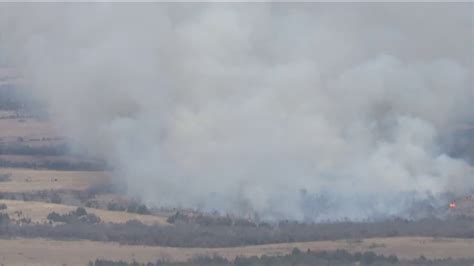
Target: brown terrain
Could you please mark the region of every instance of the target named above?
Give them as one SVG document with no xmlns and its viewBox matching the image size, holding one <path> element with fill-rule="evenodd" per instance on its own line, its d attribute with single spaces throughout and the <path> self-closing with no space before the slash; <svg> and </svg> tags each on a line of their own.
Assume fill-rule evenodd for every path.
<svg viewBox="0 0 474 266">
<path fill-rule="evenodd" d="M 87 241 L 61 241 L 42 239 L 16 239 L 0 240 L 0 263 L 7 265 L 86 265 L 89 261 L 98 258 L 106 258 L 112 260 L 132 261 L 134 259 L 138 261 L 155 261 L 159 259 L 165 259 L 169 261 L 185 261 L 191 258 L 204 255 L 211 256 L 217 255 L 231 259 L 240 256 L 257 256 L 266 255 L 271 256 L 289 254 L 294 247 L 304 250 L 309 249 L 315 251 L 343 249 L 353 252 L 370 250 L 384 255 L 397 254 L 399 258 L 408 259 L 418 258 L 422 255 L 428 258 L 460 258 L 472 256 L 474 240 L 444 238 L 442 239 L 423 237 L 394 237 L 392 238 L 375 238 L 356 241 L 322 241 L 285 244 L 276 244 L 227 248 L 181 248 L 120 245 L 116 243 L 110 243 Z"/>
<path fill-rule="evenodd" d="M 8 206 L 8 209 L 4 210 L 0 210 L 0 212 L 8 213 L 12 220 L 20 220 L 23 218 L 29 218 L 34 223 L 48 223 L 47 216 L 50 213 L 54 211 L 60 214 L 64 214 L 76 209 L 78 207 L 68 205 L 39 202 L 26 201 L 6 200 L 0 200 L 0 204 L 4 204 Z M 145 224 L 167 224 L 165 217 L 154 215 L 145 215 L 133 213 L 114 211 L 110 211 L 101 209 L 85 208 L 88 213 L 92 213 L 96 215 L 104 222 L 125 223 L 131 220 L 137 220 Z"/>
<path fill-rule="evenodd" d="M 69 171 L 47 170 L 24 169 L 18 168 L 0 168 L 0 173 L 8 174 L 11 175 L 9 181 L 0 183 L 0 192 L 25 192 L 51 190 L 84 190 L 94 185 L 97 185 L 106 182 L 110 174 L 106 172 L 96 171 Z"/>
<path fill-rule="evenodd" d="M 395 254 L 400 258 L 413 259 L 422 255 L 428 258 L 453 258 L 472 257 L 474 253 L 474 239 L 439 238 L 425 237 L 391 237 L 365 239 L 354 241 L 345 240 L 337 241 L 320 241 L 300 243 L 290 243 L 224 248 L 180 248 L 153 246 L 126 245 L 110 242 L 100 242 L 81 240 L 73 240 L 65 241 L 37 238 L 28 239 L 24 238 L 0 239 L 0 264 L 8 265 L 85 265 L 90 261 L 99 258 L 130 261 L 135 260 L 143 262 L 165 259 L 172 261 L 184 261 L 196 256 L 209 255 L 219 255 L 230 259 L 240 256 L 281 255 L 290 253 L 296 247 L 302 250 L 328 250 L 345 249 L 351 252 L 364 251 L 372 251 L 378 254 L 390 255 Z M 0 174 L 8 175 L 8 180 L 0 181 L 0 193 L 21 193 L 66 191 L 85 191 L 96 186 L 106 184 L 113 178 L 113 173 L 105 171 L 91 171 L 59 170 L 11 167 L 0 167 Z M 63 144 L 64 140 L 56 131 L 52 123 L 46 120 L 20 114 L 15 111 L 0 111 L 0 145 L 16 145 L 30 147 L 46 147 Z M 47 202 L 14 200 L 5 198 L 0 200 L 0 204 L 5 204 L 8 208 L 0 211 L 0 213 L 7 213 L 13 221 L 19 222 L 24 219 L 30 219 L 32 223 L 48 224 L 47 215 L 52 212 L 63 214 L 73 211 L 78 206 L 65 204 L 56 204 Z M 88 207 L 85 211 L 96 215 L 104 222 L 125 223 L 131 220 L 137 220 L 145 224 L 158 224 L 172 226 L 166 222 L 167 216 L 155 214 L 141 214 Z M 55 161 L 79 162 L 86 159 L 68 155 L 0 154 L 0 161 L 27 163 L 31 162 L 40 163 Z M 129 200 L 125 196 L 108 193 L 95 196 L 95 201 L 104 205 L 111 202 L 125 202 Z M 469 215 L 474 215 L 474 198 L 467 197 L 458 199 L 458 209 Z"/>
<path fill-rule="evenodd" d="M 413 237 L 395 237 L 391 238 L 377 238 L 354 241 L 321 241 L 301 243 L 276 244 L 227 248 L 181 248 L 129 245 L 120 245 L 116 243 L 79 240 L 63 241 L 44 239 L 0 239 L 0 262 L 6 265 L 71 265 L 86 265 L 89 261 L 99 258 L 130 261 L 134 259 L 140 261 L 154 261 L 161 258 L 173 261 L 184 261 L 195 256 L 206 255 L 219 255 L 230 259 L 239 256 L 268 255 L 281 255 L 290 253 L 294 247 L 304 250 L 328 250 L 345 249 L 352 252 L 369 250 L 381 254 L 387 255 L 394 254 L 401 258 L 416 258 L 422 255 L 428 258 L 441 258 L 450 257 L 455 258 L 472 256 L 474 252 L 474 240 L 445 238 Z M 60 170 L 12 168 L 0 168 L 0 173 L 9 174 L 9 180 L 0 183 L 0 192 L 21 193 L 36 191 L 75 190 L 82 191 L 99 184 L 106 183 L 111 177 L 112 173 L 101 171 L 64 171 Z M 5 204 L 8 208 L 0 212 L 8 213 L 13 221 L 28 218 L 34 223 L 48 223 L 47 216 L 50 212 L 65 213 L 75 210 L 76 206 L 39 202 L 2 199 L 0 204 Z M 48 122 L 32 121 L 20 122 L 9 119 L 0 119 L 0 135 L 3 141 L 17 141 L 17 135 L 26 138 L 54 136 L 51 126 Z M 99 216 L 103 222 L 125 223 L 130 220 L 138 220 L 146 224 L 167 224 L 165 216 L 129 213 L 122 211 L 110 211 L 102 209 L 86 208 L 87 212 Z M 464 198 L 458 200 L 458 206 L 472 212 L 474 208 L 474 201 L 470 198 Z M 110 201 L 120 199 L 125 200 L 123 195 L 105 194 L 97 197 L 98 201 Z M 7 158 L 29 160 L 29 156 L 3 155 Z"/>
</svg>

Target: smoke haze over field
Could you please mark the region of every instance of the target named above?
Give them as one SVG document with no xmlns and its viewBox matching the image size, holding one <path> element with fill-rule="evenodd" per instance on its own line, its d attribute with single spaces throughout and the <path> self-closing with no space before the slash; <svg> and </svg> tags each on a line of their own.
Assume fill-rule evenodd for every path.
<svg viewBox="0 0 474 266">
<path fill-rule="evenodd" d="M 474 123 L 473 99 L 474 13 L 473 4 L 235 4 L 0 4 L 0 60 L 18 69 L 30 84 L 28 92 L 44 104 L 65 134 L 80 140 L 84 150 L 105 157 L 115 166 L 118 180 L 126 183 L 130 194 L 156 205 L 216 209 L 240 214 L 257 213 L 264 218 L 319 219 L 362 218 L 401 214 L 413 198 L 420 199 L 446 192 L 465 193 L 474 188 L 474 169 L 465 158 L 452 158 L 442 140 L 448 138 L 455 127 Z"/>
</svg>

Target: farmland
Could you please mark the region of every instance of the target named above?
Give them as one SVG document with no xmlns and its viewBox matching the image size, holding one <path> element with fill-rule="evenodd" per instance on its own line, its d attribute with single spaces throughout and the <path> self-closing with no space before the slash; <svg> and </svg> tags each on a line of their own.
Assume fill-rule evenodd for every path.
<svg viewBox="0 0 474 266">
<path fill-rule="evenodd" d="M 370 251 L 382 255 L 395 255 L 400 259 L 413 259 L 423 256 L 429 259 L 459 258 L 472 256 L 473 239 L 452 238 L 457 232 L 446 233 L 444 237 L 430 237 L 428 232 L 421 232 L 419 236 L 397 223 L 389 227 L 400 230 L 401 236 L 382 236 L 384 229 L 370 233 L 352 235 L 347 239 L 336 234 L 338 225 L 324 227 L 327 235 L 311 236 L 318 227 L 284 225 L 273 231 L 273 225 L 258 225 L 235 217 L 211 216 L 189 213 L 185 210 L 147 209 L 139 213 L 140 202 L 113 189 L 114 172 L 109 170 L 56 169 L 48 166 L 51 162 L 63 161 L 79 167 L 85 161 L 96 160 L 69 154 L 66 150 L 53 148 L 65 145 L 64 139 L 56 134 L 52 125 L 46 120 L 29 117 L 25 118 L 5 114 L 0 120 L 2 152 L 0 158 L 7 166 L 11 162 L 15 167 L 0 167 L 0 206 L 6 206 L 0 213 L 8 215 L 11 229 L 19 233 L 2 233 L 0 256 L 4 265 L 83 265 L 100 258 L 114 261 L 135 261 L 144 262 L 162 260 L 173 262 L 182 262 L 201 256 L 218 256 L 231 260 L 239 256 L 281 256 L 291 253 L 294 248 L 316 251 L 331 251 L 342 249 L 352 252 Z M 84 208 L 85 212 L 98 218 L 100 224 L 123 224 L 123 229 L 100 228 L 100 225 L 77 225 L 84 231 L 63 235 L 68 226 L 74 226 L 51 220 L 49 214 L 67 215 L 74 212 L 79 207 Z M 137 230 L 151 230 L 163 233 L 148 233 L 149 237 L 162 239 L 155 243 L 139 240 L 130 241 L 131 235 L 120 236 L 117 241 L 113 230 L 131 230 Z M 243 236 L 249 234 L 260 237 L 260 245 L 248 244 L 252 237 L 247 238 L 246 242 L 236 241 L 232 235 L 218 233 L 236 229 Z M 469 217 L 473 212 L 474 201 L 470 198 L 463 198 L 458 200 L 459 214 Z M 88 230 L 100 230 L 112 234 L 105 238 L 84 237 L 80 233 Z M 22 232 L 37 228 L 51 232 L 46 235 Z M 283 230 L 289 230 L 290 241 L 286 244 L 283 236 L 276 236 Z M 343 226 L 351 230 L 348 234 L 356 232 L 361 225 Z M 443 234 L 449 226 L 441 222 L 438 234 Z M 196 239 L 185 240 L 186 236 L 179 233 L 188 231 L 190 236 Z M 224 247 L 219 247 L 211 241 L 220 241 Z M 204 235 L 209 235 L 212 239 L 204 240 Z M 143 224 L 137 227 L 129 222 Z M 50 253 L 51 249 L 56 251 L 54 257 Z M 383 228 L 383 224 L 371 226 Z M 165 234 L 169 241 L 163 242 Z"/>
</svg>

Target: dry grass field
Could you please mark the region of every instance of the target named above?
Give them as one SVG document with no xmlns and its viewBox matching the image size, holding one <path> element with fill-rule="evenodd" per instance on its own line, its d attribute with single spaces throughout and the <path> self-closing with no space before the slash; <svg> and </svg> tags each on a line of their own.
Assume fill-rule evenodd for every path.
<svg viewBox="0 0 474 266">
<path fill-rule="evenodd" d="M 63 241 L 37 238 L 0 239 L 0 265 L 86 265 L 90 260 L 101 259 L 147 262 L 162 259 L 173 261 L 184 261 L 197 256 L 210 256 L 217 255 L 232 259 L 238 256 L 282 255 L 290 253 L 296 247 L 302 250 L 310 249 L 314 251 L 345 249 L 350 252 L 369 251 L 385 255 L 396 255 L 400 258 L 413 259 L 422 255 L 428 258 L 457 258 L 474 256 L 474 239 L 465 239 L 417 237 L 394 237 L 390 238 L 374 238 L 357 241 L 324 241 L 237 247 L 231 248 L 179 248 L 152 246 L 122 245 L 112 242 L 98 242 L 82 240 Z M 25 193 L 43 191 L 84 191 L 91 187 L 109 182 L 111 178 L 111 173 L 102 171 L 74 171 L 26 169 L 22 168 L 0 168 L 0 174 L 9 174 L 9 180 L 0 183 L 0 192 L 11 193 Z M 14 111 L 0 111 L 0 144 L 16 144 L 30 147 L 61 144 L 63 141 L 50 122 L 27 117 L 18 117 Z M 32 201 L 0 200 L 0 204 L 5 204 L 8 208 L 0 212 L 7 213 L 13 221 L 19 221 L 23 218 L 30 219 L 34 223 L 48 223 L 47 215 L 53 211 L 62 214 L 75 210 L 77 206 Z M 149 225 L 155 224 L 168 225 L 165 216 L 136 214 L 122 211 L 111 211 L 100 209 L 86 208 L 87 212 L 99 216 L 102 222 L 124 223 L 131 220 L 136 220 Z M 73 162 L 76 158 L 68 155 L 54 156 L 0 154 L 0 160 L 19 163 L 63 160 Z M 125 196 L 106 192 L 95 196 L 94 200 L 104 205 L 110 202 L 127 203 L 130 199 Z M 459 211 L 474 214 L 474 198 L 467 198 L 458 200 Z"/>
<path fill-rule="evenodd" d="M 180 248 L 119 245 L 115 243 L 108 243 L 88 241 L 59 241 L 43 239 L 20 239 L 0 240 L 0 263 L 7 265 L 86 265 L 88 261 L 98 258 L 113 260 L 123 260 L 130 261 L 134 259 L 140 262 L 156 261 L 158 259 L 166 259 L 170 261 L 184 261 L 193 257 L 205 255 L 219 255 L 230 259 L 240 256 L 282 255 L 289 253 L 296 247 L 302 250 L 310 249 L 314 251 L 345 249 L 352 252 L 371 250 L 377 253 L 386 255 L 395 254 L 400 258 L 407 259 L 417 258 L 421 255 L 431 259 L 448 257 L 457 258 L 472 256 L 474 245 L 474 240 L 458 239 L 440 239 L 416 237 L 398 237 L 394 238 L 374 238 L 355 242 L 345 241 L 324 241 L 300 243 L 263 245 L 231 248 Z"/>
<path fill-rule="evenodd" d="M 48 223 L 47 215 L 53 211 L 62 214 L 75 210 L 78 207 L 67 205 L 28 201 L 0 200 L 0 204 L 6 204 L 8 209 L 0 211 L 1 212 L 8 213 L 11 219 L 15 220 L 19 220 L 23 218 L 27 218 L 31 219 L 31 222 L 38 223 Z M 123 212 L 89 208 L 85 208 L 88 213 L 92 213 L 100 217 L 103 222 L 125 223 L 131 220 L 137 220 L 145 224 L 168 224 L 166 221 L 166 217 L 153 215 L 145 215 L 133 213 Z"/>
<path fill-rule="evenodd" d="M 26 192 L 48 190 L 84 190 L 92 186 L 106 182 L 110 175 L 109 173 L 100 171 L 68 171 L 46 170 L 25 169 L 19 168 L 0 168 L 0 174 L 11 174 L 10 180 L 5 182 L 0 182 L 0 192 Z"/>
<path fill-rule="evenodd" d="M 51 122 L 32 118 L 9 118 L 16 113 L 2 111 L 0 114 L 0 143 L 16 142 L 20 137 L 26 142 L 31 142 L 43 138 L 57 138 L 57 131 Z"/>
</svg>

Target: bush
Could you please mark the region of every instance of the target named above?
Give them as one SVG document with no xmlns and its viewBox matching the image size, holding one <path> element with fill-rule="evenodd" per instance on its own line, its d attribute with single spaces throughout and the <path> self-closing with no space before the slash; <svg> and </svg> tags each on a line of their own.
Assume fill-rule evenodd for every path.
<svg viewBox="0 0 474 266">
<path fill-rule="evenodd" d="M 62 200 L 61 196 L 59 194 L 55 193 L 51 196 L 50 201 L 51 203 L 60 204 L 61 204 Z"/>
<path fill-rule="evenodd" d="M 113 211 L 124 211 L 127 209 L 124 206 L 115 202 L 110 202 L 109 204 L 108 202 L 107 208 L 108 210 Z"/>
<path fill-rule="evenodd" d="M 94 214 L 88 214 L 84 208 L 80 207 L 79 206 L 76 210 L 62 215 L 55 212 L 49 213 L 47 217 L 48 220 L 54 222 L 60 222 L 68 224 L 75 224 L 79 223 L 92 224 L 96 224 L 101 222 L 100 218 Z"/>
<path fill-rule="evenodd" d="M 101 219 L 97 216 L 94 214 L 87 214 L 87 215 L 79 217 L 78 220 L 83 223 L 92 224 L 96 224 L 101 222 Z"/>
<path fill-rule="evenodd" d="M 74 213 L 74 215 L 78 217 L 82 216 L 86 216 L 87 214 L 86 210 L 82 207 L 78 207 Z"/>
<path fill-rule="evenodd" d="M 133 202 L 131 203 L 130 203 L 127 209 L 127 212 L 131 213 L 146 214 L 151 214 L 151 213 L 147 207 L 145 206 L 147 205 L 136 203 L 137 202 Z"/>
<path fill-rule="evenodd" d="M 301 251 L 297 248 L 295 247 L 292 251 L 292 253 L 291 254 L 295 256 L 301 254 Z"/>
<path fill-rule="evenodd" d="M 64 222 L 63 216 L 62 215 L 55 212 L 52 212 L 48 214 L 47 218 L 49 221 L 56 222 Z"/>
<path fill-rule="evenodd" d="M 146 205 L 142 204 L 138 206 L 136 210 L 136 213 L 141 214 L 151 214 L 151 213 L 147 207 Z"/>
</svg>

